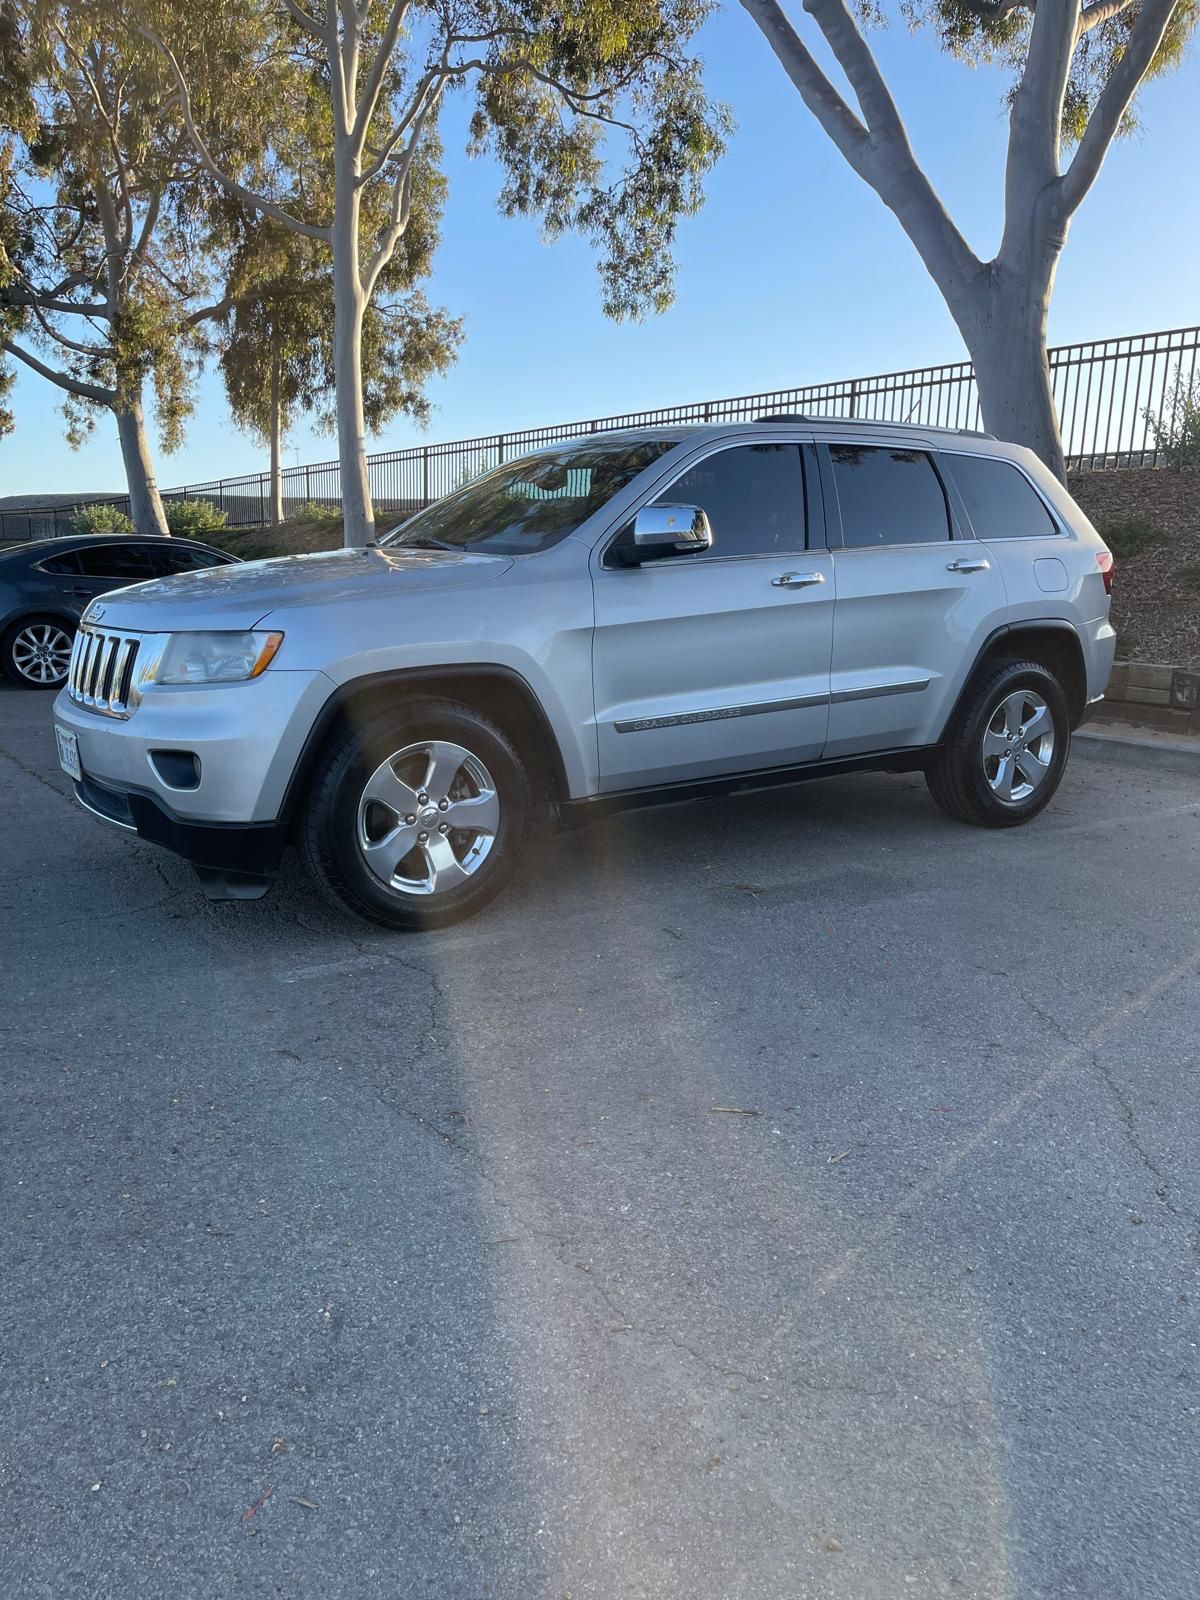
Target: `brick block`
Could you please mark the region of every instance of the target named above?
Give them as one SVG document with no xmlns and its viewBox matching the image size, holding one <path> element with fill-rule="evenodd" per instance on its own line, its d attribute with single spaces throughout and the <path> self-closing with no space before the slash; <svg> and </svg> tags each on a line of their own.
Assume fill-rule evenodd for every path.
<svg viewBox="0 0 1200 1600">
<path fill-rule="evenodd" d="M 1200 709 L 1200 673 L 1181 670 L 1177 670 L 1173 675 L 1171 695 L 1172 703 L 1177 708 L 1194 712 Z"/>
<path fill-rule="evenodd" d="M 1129 663 L 1127 681 L 1130 687 L 1149 688 L 1170 691 L 1174 669 L 1170 666 L 1141 663 Z"/>
<path fill-rule="evenodd" d="M 1111 702 L 1106 699 L 1096 710 L 1097 722 L 1114 722 L 1152 728 L 1177 735 L 1187 735 L 1195 731 L 1200 731 L 1200 715 L 1173 709 L 1167 706 L 1139 705 L 1127 701 Z"/>
<path fill-rule="evenodd" d="M 1148 687 L 1130 684 L 1125 691 L 1125 703 L 1131 705 L 1156 705 L 1169 706 L 1171 702 L 1171 693 L 1169 688 Z"/>
</svg>

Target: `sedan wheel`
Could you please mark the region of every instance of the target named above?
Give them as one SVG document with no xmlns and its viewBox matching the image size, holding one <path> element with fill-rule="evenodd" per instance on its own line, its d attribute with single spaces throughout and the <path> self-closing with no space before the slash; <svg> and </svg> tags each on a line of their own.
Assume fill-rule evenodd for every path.
<svg viewBox="0 0 1200 1600">
<path fill-rule="evenodd" d="M 42 620 L 22 624 L 8 637 L 6 654 L 7 663 L 17 680 L 27 686 L 39 688 L 58 688 L 67 678 L 72 648 L 72 636 L 58 623 Z"/>
</svg>

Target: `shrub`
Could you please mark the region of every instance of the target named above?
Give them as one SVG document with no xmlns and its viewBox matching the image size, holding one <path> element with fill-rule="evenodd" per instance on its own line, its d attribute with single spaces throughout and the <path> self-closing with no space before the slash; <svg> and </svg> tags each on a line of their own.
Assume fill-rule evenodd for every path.
<svg viewBox="0 0 1200 1600">
<path fill-rule="evenodd" d="M 1181 369 L 1177 369 L 1173 385 L 1166 395 L 1161 415 L 1146 407 L 1144 416 L 1154 438 L 1156 447 L 1164 464 L 1169 468 L 1178 471 L 1200 471 L 1200 375 L 1194 374 L 1185 383 Z"/>
<path fill-rule="evenodd" d="M 167 500 L 163 503 L 165 518 L 169 532 L 175 536 L 197 538 L 225 527 L 228 514 L 207 501 L 199 500 Z"/>
<path fill-rule="evenodd" d="M 342 507 L 338 504 L 310 500 L 295 507 L 286 515 L 286 522 L 321 526 L 332 523 L 341 523 L 343 516 Z"/>
<path fill-rule="evenodd" d="M 83 535 L 122 535 L 135 533 L 134 525 L 128 515 L 113 503 L 96 503 L 77 508 L 71 521 L 72 532 Z"/>
<path fill-rule="evenodd" d="M 1125 559 L 1143 554 L 1147 550 L 1163 542 L 1165 536 L 1162 530 L 1142 515 L 1133 515 L 1101 523 L 1098 530 L 1111 551 L 1119 559 Z"/>
</svg>

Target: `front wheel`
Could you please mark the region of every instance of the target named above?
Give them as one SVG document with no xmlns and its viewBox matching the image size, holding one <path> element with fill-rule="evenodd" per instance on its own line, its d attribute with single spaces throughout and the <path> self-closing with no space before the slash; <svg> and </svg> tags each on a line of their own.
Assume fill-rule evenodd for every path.
<svg viewBox="0 0 1200 1600">
<path fill-rule="evenodd" d="M 0 649 L 0 661 L 7 676 L 20 687 L 32 689 L 57 689 L 67 680 L 73 643 L 73 632 L 59 620 L 47 617 L 29 617 L 15 624 L 5 633 Z"/>
<path fill-rule="evenodd" d="M 970 689 L 925 774 L 930 792 L 942 809 L 958 820 L 989 827 L 1012 827 L 1033 819 L 1050 802 L 1062 778 L 1070 745 L 1070 720 L 1066 695 L 1055 675 L 1046 667 L 1030 660 L 1002 663 L 987 673 Z"/>
<path fill-rule="evenodd" d="M 529 779 L 513 746 L 501 730 L 468 706 L 429 699 L 379 714 L 361 727 L 348 729 L 326 750 L 301 819 L 298 843 L 308 868 L 329 897 L 361 917 L 406 931 L 442 927 L 476 914 L 503 888 L 515 869 L 528 830 L 532 807 Z"/>
</svg>

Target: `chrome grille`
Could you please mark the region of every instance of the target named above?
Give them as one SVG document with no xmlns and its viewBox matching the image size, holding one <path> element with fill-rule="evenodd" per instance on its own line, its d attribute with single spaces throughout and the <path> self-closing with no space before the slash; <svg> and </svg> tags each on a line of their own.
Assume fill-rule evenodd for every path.
<svg viewBox="0 0 1200 1600">
<path fill-rule="evenodd" d="M 67 682 L 68 696 L 78 705 L 103 714 L 120 718 L 128 717 L 137 703 L 135 673 L 141 642 L 141 635 L 102 629 L 92 625 L 82 625 L 76 634 Z"/>
</svg>

